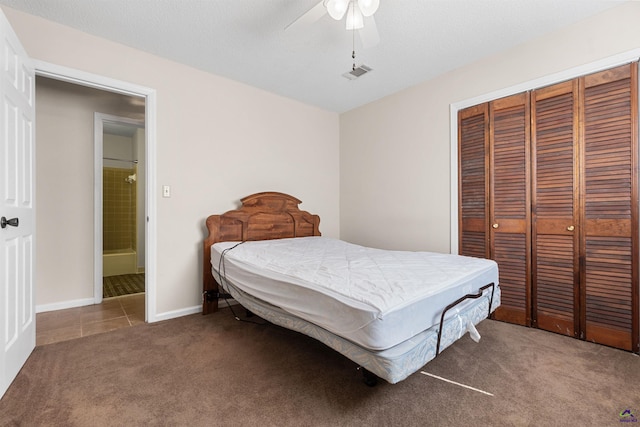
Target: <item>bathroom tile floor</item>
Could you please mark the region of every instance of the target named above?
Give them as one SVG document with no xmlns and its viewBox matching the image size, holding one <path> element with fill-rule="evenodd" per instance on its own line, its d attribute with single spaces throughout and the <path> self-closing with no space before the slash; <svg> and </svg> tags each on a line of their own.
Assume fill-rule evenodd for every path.
<svg viewBox="0 0 640 427">
<path fill-rule="evenodd" d="M 36 319 L 36 345 L 38 346 L 82 337 L 135 325 L 145 321 L 145 293 L 134 294 L 104 299 L 101 304 L 73 308 L 48 312 L 38 313 Z"/>
</svg>

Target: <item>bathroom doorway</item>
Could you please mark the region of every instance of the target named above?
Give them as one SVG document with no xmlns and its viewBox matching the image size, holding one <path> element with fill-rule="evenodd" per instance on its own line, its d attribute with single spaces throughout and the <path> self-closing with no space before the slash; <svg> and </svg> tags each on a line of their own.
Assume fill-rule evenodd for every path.
<svg viewBox="0 0 640 427">
<path fill-rule="evenodd" d="M 102 251 L 101 258 L 96 254 L 96 265 L 102 264 L 102 278 L 96 274 L 95 295 L 110 298 L 143 293 L 145 292 L 145 154 L 145 136 L 144 121 L 95 112 L 94 126 L 95 144 L 95 153 L 102 153 L 101 159 L 96 155 L 95 174 L 96 183 L 102 180 L 102 185 L 96 185 L 96 211 L 96 228 L 102 228 Z M 100 245 L 96 245 L 96 252 L 100 249 Z M 100 227 L 100 211 L 102 223 Z M 96 230 L 97 238 L 100 233 Z"/>
<path fill-rule="evenodd" d="M 38 237 L 37 254 L 39 276 L 47 278 L 47 286 L 38 287 L 37 312 L 46 312 L 102 303 L 102 150 L 95 150 L 95 112 L 136 120 L 136 124 L 144 123 L 145 133 L 144 156 L 145 172 L 139 171 L 136 178 L 144 177 L 145 186 L 138 192 L 145 196 L 144 207 L 140 207 L 140 214 L 144 213 L 144 230 L 145 308 L 142 314 L 146 321 L 154 321 L 155 309 L 154 288 L 155 256 L 155 230 L 154 226 L 155 198 L 150 191 L 155 178 L 155 97 L 153 91 L 128 85 L 124 83 L 81 73 L 75 79 L 73 70 L 60 70 L 52 65 L 40 64 L 40 71 L 36 78 L 36 112 L 38 119 L 36 153 L 36 171 L 38 176 L 47 178 L 37 180 L 38 206 L 36 218 L 38 228 L 47 231 Z M 99 180 L 96 176 L 96 158 L 99 158 Z M 100 292 L 96 292 L 96 275 L 100 281 Z M 87 84 L 91 81 L 102 82 L 91 87 Z M 99 263 L 95 254 L 98 250 L 100 256 Z M 96 228 L 97 216 L 101 226 Z"/>
</svg>

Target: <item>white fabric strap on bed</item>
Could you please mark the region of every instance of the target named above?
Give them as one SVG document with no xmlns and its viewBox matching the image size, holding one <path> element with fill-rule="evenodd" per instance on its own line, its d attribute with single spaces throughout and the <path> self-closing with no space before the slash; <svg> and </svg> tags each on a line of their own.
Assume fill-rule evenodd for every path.
<svg viewBox="0 0 640 427">
<path fill-rule="evenodd" d="M 496 287 L 495 283 L 490 283 L 478 289 L 480 290 L 475 294 L 468 294 L 460 298 L 443 309 L 440 322 L 440 329 L 438 333 L 438 339 L 436 349 L 436 356 L 438 356 L 441 347 L 442 325 L 443 325 L 448 311 L 454 309 L 458 318 L 463 322 L 459 315 L 460 310 L 458 307 L 467 300 L 474 300 L 482 297 L 485 291 L 489 289 L 491 290 L 487 314 L 487 318 L 491 313 L 493 308 Z M 460 327 L 461 333 L 460 338 L 467 332 L 469 332 L 471 338 L 477 343 L 480 339 L 480 335 L 472 322 L 467 322 L 464 328 Z"/>
<path fill-rule="evenodd" d="M 477 329 L 470 319 L 467 320 L 466 330 L 469 334 L 472 340 L 476 341 L 474 342 L 479 342 L 481 338 L 481 337 Z"/>
</svg>

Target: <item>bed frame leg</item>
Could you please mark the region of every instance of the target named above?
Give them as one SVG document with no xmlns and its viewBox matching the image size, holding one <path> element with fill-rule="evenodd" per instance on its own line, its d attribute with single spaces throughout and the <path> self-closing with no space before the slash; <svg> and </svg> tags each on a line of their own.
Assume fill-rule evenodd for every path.
<svg viewBox="0 0 640 427">
<path fill-rule="evenodd" d="M 377 375 L 374 374 L 366 369 L 362 367 L 359 368 L 362 372 L 363 376 L 363 380 L 366 385 L 370 387 L 373 387 L 377 385 L 378 379 Z"/>
</svg>

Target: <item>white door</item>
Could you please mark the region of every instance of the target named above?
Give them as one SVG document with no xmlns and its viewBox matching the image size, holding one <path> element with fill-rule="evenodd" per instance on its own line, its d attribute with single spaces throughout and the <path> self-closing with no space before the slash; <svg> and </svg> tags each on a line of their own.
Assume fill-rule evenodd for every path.
<svg viewBox="0 0 640 427">
<path fill-rule="evenodd" d="M 34 171 L 35 111 L 34 100 L 35 78 L 34 68 L 4 15 L 0 10 L 0 35 L 2 39 L 0 46 L 0 166 L 0 259 L 0 398 L 4 394 L 35 347 L 34 252 L 35 219 L 34 200 Z"/>
</svg>

